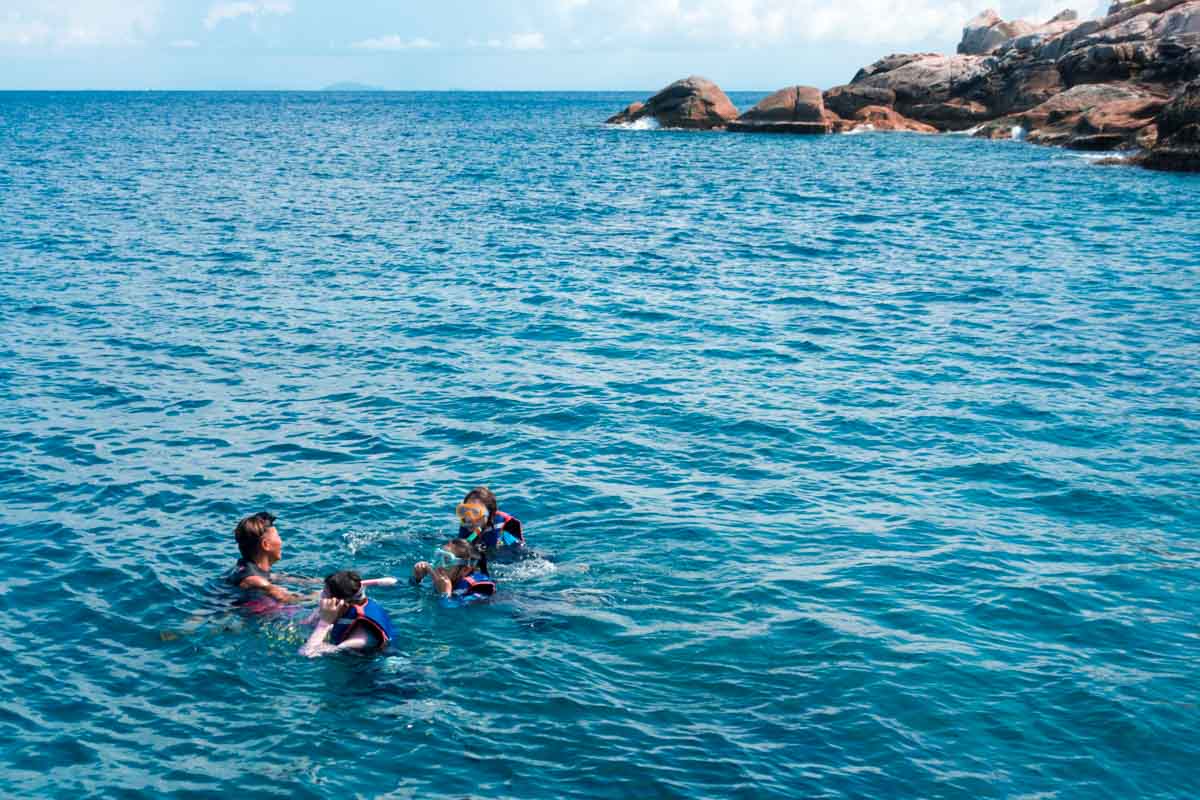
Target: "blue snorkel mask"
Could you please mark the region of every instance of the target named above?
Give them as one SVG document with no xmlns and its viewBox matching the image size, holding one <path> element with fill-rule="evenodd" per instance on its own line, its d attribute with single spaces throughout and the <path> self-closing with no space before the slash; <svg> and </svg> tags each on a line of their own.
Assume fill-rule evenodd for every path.
<svg viewBox="0 0 1200 800">
<path fill-rule="evenodd" d="M 466 559 L 459 558 L 452 553 L 442 548 L 440 548 L 434 552 L 430 562 L 434 568 L 447 569 L 451 569 L 458 566 L 466 565 L 469 563 Z"/>
</svg>

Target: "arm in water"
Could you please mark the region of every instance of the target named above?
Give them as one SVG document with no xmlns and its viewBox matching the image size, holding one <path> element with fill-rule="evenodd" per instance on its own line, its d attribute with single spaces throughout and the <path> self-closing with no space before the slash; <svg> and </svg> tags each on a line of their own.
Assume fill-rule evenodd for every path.
<svg viewBox="0 0 1200 800">
<path fill-rule="evenodd" d="M 312 596 L 294 593 L 260 576 L 250 576 L 241 581 L 239 588 L 250 590 L 259 590 L 276 600 L 285 603 L 298 603 L 310 598 Z"/>
<path fill-rule="evenodd" d="M 320 585 L 324 582 L 322 578 L 300 576 L 288 574 L 277 573 L 273 573 L 273 577 L 281 582 L 284 582 L 306 586 L 311 585 Z"/>
</svg>

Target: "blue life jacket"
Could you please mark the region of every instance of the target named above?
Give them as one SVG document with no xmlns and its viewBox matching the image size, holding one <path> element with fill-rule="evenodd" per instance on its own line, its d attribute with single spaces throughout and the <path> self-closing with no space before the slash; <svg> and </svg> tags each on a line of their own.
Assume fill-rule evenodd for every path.
<svg viewBox="0 0 1200 800">
<path fill-rule="evenodd" d="M 459 537 L 472 541 L 476 538 L 480 539 L 480 545 L 486 549 L 493 549 L 499 546 L 524 544 L 524 540 L 521 522 L 516 518 L 502 511 L 497 511 L 493 520 L 491 527 L 484 529 L 478 537 L 473 537 L 470 529 L 460 526 Z"/>
<path fill-rule="evenodd" d="M 457 597 L 472 596 L 486 597 L 496 593 L 496 584 L 489 576 L 482 572 L 476 571 L 461 578 L 455 582 L 452 588 L 453 595 Z"/>
<path fill-rule="evenodd" d="M 394 635 L 394 629 L 389 617 L 381 605 L 369 597 L 364 604 L 351 606 L 347 612 L 336 621 L 330 632 L 330 640 L 335 646 L 345 641 L 358 625 L 366 625 L 380 641 L 380 648 L 386 647 Z"/>
</svg>

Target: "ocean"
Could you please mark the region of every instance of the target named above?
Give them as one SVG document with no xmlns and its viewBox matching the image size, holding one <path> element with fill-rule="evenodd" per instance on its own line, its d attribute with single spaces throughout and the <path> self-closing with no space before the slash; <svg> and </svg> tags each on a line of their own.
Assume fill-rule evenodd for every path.
<svg viewBox="0 0 1200 800">
<path fill-rule="evenodd" d="M 7 797 L 766 798 L 1186 798 L 1200 795 L 1200 611 L 1200 185 L 1194 177 L 1099 165 L 1081 154 L 1008 142 L 895 134 L 803 138 L 611 128 L 601 123 L 643 93 L 0 93 L 0 604 L 0 793 Z M 491 602 L 448 609 L 424 586 L 373 589 L 399 630 L 386 656 L 299 657 L 305 631 L 294 618 L 245 615 L 220 582 L 238 555 L 231 531 L 239 517 L 264 508 L 278 515 L 285 573 L 318 577 L 341 568 L 402 577 L 454 531 L 454 504 L 481 483 L 523 522 L 534 557 L 494 568 L 501 590 Z M 763 95 L 733 94 L 744 109 Z"/>
</svg>

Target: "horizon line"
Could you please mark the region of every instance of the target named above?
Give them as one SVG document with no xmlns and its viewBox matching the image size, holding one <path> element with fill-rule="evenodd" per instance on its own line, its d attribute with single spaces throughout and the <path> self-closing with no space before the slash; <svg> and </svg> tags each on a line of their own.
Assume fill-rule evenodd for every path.
<svg viewBox="0 0 1200 800">
<path fill-rule="evenodd" d="M 627 88 L 584 89 L 579 88 L 537 89 L 493 88 L 395 89 L 372 88 L 356 89 L 316 88 L 310 89 L 290 88 L 79 88 L 0 88 L 0 94 L 7 93 L 262 93 L 266 92 L 285 93 L 368 94 L 428 93 L 604 93 L 645 92 L 653 94 L 663 89 Z M 776 89 L 761 89 L 727 88 L 721 87 L 723 91 L 745 93 L 765 91 L 772 92 Z"/>
</svg>

